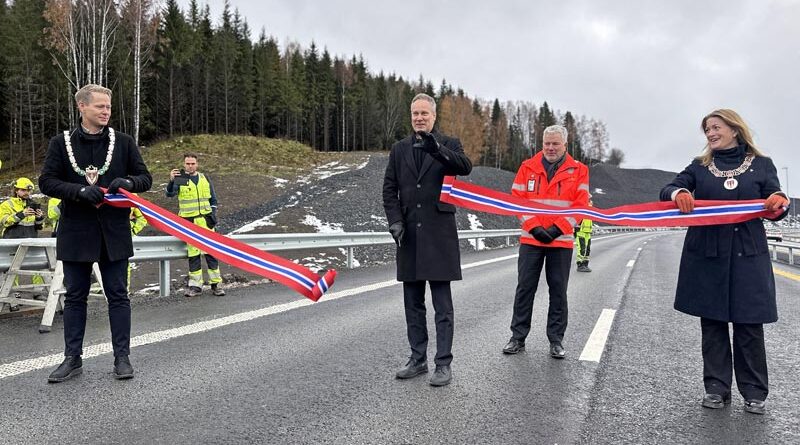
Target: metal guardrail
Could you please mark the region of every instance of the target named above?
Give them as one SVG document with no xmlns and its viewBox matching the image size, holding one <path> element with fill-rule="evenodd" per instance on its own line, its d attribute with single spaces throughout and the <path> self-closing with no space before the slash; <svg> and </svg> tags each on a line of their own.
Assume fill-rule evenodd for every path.
<svg viewBox="0 0 800 445">
<path fill-rule="evenodd" d="M 795 260 L 794 253 L 800 251 L 800 244 L 788 242 L 768 242 L 769 247 L 772 260 L 778 262 L 784 262 L 790 265 L 799 264 Z M 787 252 L 786 261 L 784 261 L 783 254 L 784 249 Z"/>
<path fill-rule="evenodd" d="M 347 267 L 352 269 L 354 261 L 354 249 L 357 247 L 394 244 L 392 237 L 386 232 L 352 232 L 346 233 L 257 234 L 247 234 L 231 235 L 232 238 L 264 251 L 274 252 L 278 251 L 335 248 L 347 248 Z M 159 261 L 159 289 L 162 296 L 169 294 L 170 276 L 170 261 L 188 258 L 186 244 L 173 236 L 142 236 L 133 238 L 134 256 L 130 260 L 136 262 Z M 28 269 L 43 269 L 48 266 L 44 248 L 56 246 L 56 238 L 36 238 L 34 239 L 0 239 L 0 273 L 7 271 L 20 243 L 23 242 L 37 246 L 30 248 L 22 267 Z M 476 249 L 480 246 L 479 240 L 486 238 L 506 238 L 505 243 L 508 247 L 519 235 L 519 229 L 503 229 L 499 230 L 459 230 L 458 235 L 460 240 L 475 240 Z M 639 228 L 610 226 L 595 226 L 595 234 L 599 234 L 657 230 Z"/>
</svg>

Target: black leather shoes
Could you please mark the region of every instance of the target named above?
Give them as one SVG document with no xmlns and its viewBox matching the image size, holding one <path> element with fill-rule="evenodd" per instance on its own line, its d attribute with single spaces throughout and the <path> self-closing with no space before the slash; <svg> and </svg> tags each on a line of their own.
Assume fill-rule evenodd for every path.
<svg viewBox="0 0 800 445">
<path fill-rule="evenodd" d="M 121 356 L 115 357 L 114 366 L 114 378 L 120 380 L 126 379 L 130 379 L 134 377 L 134 371 L 132 366 L 129 360 L 128 356 Z"/>
<path fill-rule="evenodd" d="M 560 342 L 552 342 L 550 346 L 550 353 L 551 357 L 558 359 L 562 359 L 565 358 L 566 353 L 564 348 L 563 347 Z"/>
<path fill-rule="evenodd" d="M 516 354 L 520 352 L 525 352 L 525 345 L 524 341 L 516 340 L 518 339 L 511 338 L 507 344 L 504 347 L 502 351 L 505 354 Z"/>
<path fill-rule="evenodd" d="M 444 386 L 450 384 L 452 379 L 452 374 L 451 369 L 449 365 L 443 365 L 439 366 L 437 365 L 435 369 L 434 373 L 430 380 L 430 386 Z"/>
<path fill-rule="evenodd" d="M 765 414 L 765 401 L 750 399 L 751 400 L 746 400 L 744 406 L 744 410 L 749 413 L 762 415 Z"/>
<path fill-rule="evenodd" d="M 397 371 L 396 376 L 397 379 L 409 379 L 428 372 L 428 366 L 426 361 L 418 361 L 414 359 L 409 359 L 409 360 L 404 367 Z"/>
<path fill-rule="evenodd" d="M 705 394 L 701 403 L 703 407 L 713 409 L 720 409 L 727 405 L 731 403 L 731 398 L 730 394 L 725 396 L 717 394 L 709 394 Z"/>
<path fill-rule="evenodd" d="M 65 381 L 82 373 L 82 361 L 81 356 L 66 356 L 63 362 L 49 375 L 48 380 L 49 383 L 56 383 Z"/>
</svg>

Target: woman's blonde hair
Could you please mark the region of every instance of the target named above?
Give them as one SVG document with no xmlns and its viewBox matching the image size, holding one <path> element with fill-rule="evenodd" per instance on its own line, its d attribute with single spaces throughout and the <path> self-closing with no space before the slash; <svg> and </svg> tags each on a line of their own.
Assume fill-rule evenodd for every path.
<svg viewBox="0 0 800 445">
<path fill-rule="evenodd" d="M 757 148 L 754 144 L 751 131 L 748 126 L 738 113 L 730 109 L 718 109 L 710 113 L 703 118 L 701 124 L 701 129 L 705 134 L 706 123 L 709 118 L 715 117 L 722 120 L 736 132 L 736 136 L 737 144 L 746 144 L 746 152 L 754 154 L 755 156 L 766 157 L 766 155 Z M 702 153 L 696 159 L 700 161 L 702 165 L 707 166 L 710 164 L 713 158 L 713 151 L 707 143 Z"/>
</svg>

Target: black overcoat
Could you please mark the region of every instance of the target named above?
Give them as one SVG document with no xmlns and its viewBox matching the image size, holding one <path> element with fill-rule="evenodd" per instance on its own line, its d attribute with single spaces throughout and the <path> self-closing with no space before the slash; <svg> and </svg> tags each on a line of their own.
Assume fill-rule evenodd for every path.
<svg viewBox="0 0 800 445">
<path fill-rule="evenodd" d="M 39 187 L 45 195 L 62 199 L 62 210 L 57 231 L 57 259 L 66 261 L 97 262 L 100 258 L 102 245 L 105 244 L 109 260 L 113 261 L 130 258 L 133 254 L 129 218 L 130 210 L 104 204 L 98 208 L 78 198 L 80 189 L 88 184 L 85 178 L 74 171 L 68 158 L 63 133 L 53 137 L 50 141 L 46 157 L 39 180 Z M 152 184 L 152 178 L 132 137 L 120 132 L 115 132 L 116 140 L 111 162 L 108 171 L 100 176 L 97 185 L 106 188 L 115 177 L 128 177 L 133 183 L 133 192 L 139 193 L 149 190 Z M 85 134 L 81 129 L 70 131 L 70 138 L 76 162 L 79 168 L 84 170 L 89 164 L 99 168 L 105 163 L 109 141 L 109 131 L 107 126 L 100 135 Z"/>
<path fill-rule="evenodd" d="M 412 135 L 393 144 L 385 174 L 383 189 L 383 203 L 389 225 L 399 221 L 403 221 L 406 231 L 402 244 L 397 250 L 397 280 L 402 281 L 449 281 L 461 279 L 460 256 L 454 205 L 440 202 L 439 198 L 444 176 L 469 175 L 473 166 L 463 151 L 460 140 L 437 133 L 433 133 L 440 145 L 440 152 L 434 155 L 425 154 L 421 169 L 417 169 L 413 152 Z"/>
<path fill-rule="evenodd" d="M 692 315 L 720 321 L 739 323 L 769 323 L 778 320 L 774 278 L 763 221 L 757 218 L 743 223 L 690 227 L 687 232 L 684 243 L 674 306 L 676 310 Z M 662 189 L 660 196 L 661 200 L 669 200 L 676 189 L 683 188 L 693 192 L 697 200 L 739 200 L 764 199 L 781 190 L 776 169 L 771 159 L 766 157 L 756 157 L 748 170 L 736 177 L 738 184 L 737 188 L 728 190 L 723 187 L 724 178 L 717 178 L 697 160 L 684 169 L 673 181 Z M 741 165 L 745 156 L 745 145 L 715 152 L 715 163 L 721 171 L 735 169 Z"/>
</svg>

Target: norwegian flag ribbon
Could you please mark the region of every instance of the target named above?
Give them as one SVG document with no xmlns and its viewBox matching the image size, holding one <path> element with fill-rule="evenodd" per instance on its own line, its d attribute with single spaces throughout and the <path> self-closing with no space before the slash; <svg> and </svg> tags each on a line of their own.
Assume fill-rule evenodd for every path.
<svg viewBox="0 0 800 445">
<path fill-rule="evenodd" d="M 660 227 L 695 226 L 737 223 L 760 217 L 774 217 L 780 215 L 781 210 L 775 212 L 764 209 L 764 200 L 721 201 L 713 200 L 696 200 L 694 211 L 687 214 L 681 213 L 672 201 L 663 201 L 620 206 L 607 209 L 578 206 L 566 208 L 542 204 L 459 180 L 451 175 L 444 178 L 440 197 L 440 201 L 473 210 L 496 214 L 517 216 L 526 215 L 549 215 L 582 219 L 587 218 L 596 222 L 633 227 Z"/>
<path fill-rule="evenodd" d="M 194 224 L 158 206 L 121 188 L 117 194 L 105 194 L 105 202 L 116 207 L 138 207 L 150 225 L 203 251 L 211 253 L 215 258 L 235 267 L 273 280 L 293 289 L 313 301 L 318 301 L 325 292 L 333 285 L 336 275 L 335 269 L 328 270 L 322 277 L 307 268 L 275 255 L 264 252 L 251 246 Z"/>
</svg>

